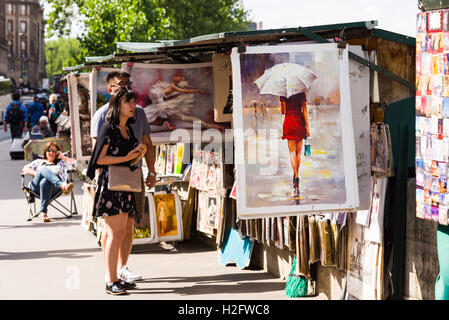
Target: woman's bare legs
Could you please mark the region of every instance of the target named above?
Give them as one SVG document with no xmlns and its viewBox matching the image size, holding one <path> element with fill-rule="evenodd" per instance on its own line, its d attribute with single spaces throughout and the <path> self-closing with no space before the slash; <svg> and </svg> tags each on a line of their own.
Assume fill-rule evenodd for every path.
<svg viewBox="0 0 449 320">
<path fill-rule="evenodd" d="M 107 236 L 104 242 L 104 254 L 106 273 L 108 278 L 108 282 L 110 283 L 118 281 L 117 270 L 118 261 L 119 257 L 119 252 L 125 233 L 126 225 L 128 217 L 128 214 L 124 213 L 120 213 L 113 216 L 107 216 L 105 219 L 105 227 L 107 230 Z"/>
<path fill-rule="evenodd" d="M 130 217 L 128 217 L 126 222 L 125 233 L 119 252 L 119 258 L 118 265 L 119 269 L 120 269 L 126 265 L 132 249 L 132 247 L 134 236 L 134 218 Z"/>
<path fill-rule="evenodd" d="M 292 188 L 293 186 L 293 196 L 298 198 L 299 194 L 299 171 L 301 159 L 301 153 L 303 141 L 302 139 L 300 140 L 288 140 L 288 144 L 290 156 L 291 165 L 294 172 L 293 183 Z"/>
</svg>

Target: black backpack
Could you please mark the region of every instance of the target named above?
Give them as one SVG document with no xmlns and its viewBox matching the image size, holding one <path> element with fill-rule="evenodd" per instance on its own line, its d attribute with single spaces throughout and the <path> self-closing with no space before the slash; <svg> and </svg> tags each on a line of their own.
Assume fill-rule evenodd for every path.
<svg viewBox="0 0 449 320">
<path fill-rule="evenodd" d="M 12 124 L 18 124 L 22 122 L 23 121 L 23 117 L 22 110 L 20 110 L 20 103 L 18 103 L 12 102 L 11 105 L 10 109 L 8 111 L 8 115 L 6 121 Z"/>
</svg>

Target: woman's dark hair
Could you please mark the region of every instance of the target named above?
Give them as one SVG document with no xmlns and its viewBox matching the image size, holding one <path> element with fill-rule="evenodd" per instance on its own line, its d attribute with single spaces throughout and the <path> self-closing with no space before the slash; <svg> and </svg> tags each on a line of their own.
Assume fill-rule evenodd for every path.
<svg viewBox="0 0 449 320">
<path fill-rule="evenodd" d="M 106 122 L 111 123 L 118 125 L 120 124 L 120 117 L 119 119 L 120 111 L 120 106 L 122 102 L 128 102 L 135 98 L 136 101 L 137 97 L 136 94 L 130 90 L 126 88 L 120 88 L 113 96 L 112 94 L 109 104 L 105 119 Z M 134 122 L 134 118 L 132 117 L 128 119 L 127 124 Z"/>
</svg>

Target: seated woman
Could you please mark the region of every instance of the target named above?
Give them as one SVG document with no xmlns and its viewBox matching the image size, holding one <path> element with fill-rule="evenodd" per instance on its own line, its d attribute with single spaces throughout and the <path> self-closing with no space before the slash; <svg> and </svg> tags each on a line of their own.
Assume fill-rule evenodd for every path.
<svg viewBox="0 0 449 320">
<path fill-rule="evenodd" d="M 73 188 L 73 183 L 67 183 L 67 174 L 68 166 L 74 167 L 77 161 L 64 155 L 60 151 L 60 147 L 58 143 L 54 141 L 50 141 L 44 146 L 43 159 L 37 159 L 26 165 L 22 168 L 22 173 L 34 176 L 34 177 L 30 185 L 32 191 L 40 195 L 41 205 L 40 211 L 43 215 L 43 222 L 49 222 L 51 221 L 47 214 L 47 211 L 51 196 L 58 192 L 61 188 L 64 194 L 68 194 Z"/>
</svg>

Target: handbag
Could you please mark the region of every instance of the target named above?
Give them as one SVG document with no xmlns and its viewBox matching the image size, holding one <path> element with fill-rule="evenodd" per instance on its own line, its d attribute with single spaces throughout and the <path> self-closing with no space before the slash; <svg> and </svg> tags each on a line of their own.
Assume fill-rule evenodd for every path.
<svg viewBox="0 0 449 320">
<path fill-rule="evenodd" d="M 141 181 L 142 174 L 142 170 L 140 167 L 135 169 L 136 170 L 131 170 L 128 166 L 124 166 L 110 165 L 108 168 L 108 189 L 112 191 L 138 192 L 141 192 L 142 188 Z"/>
</svg>

